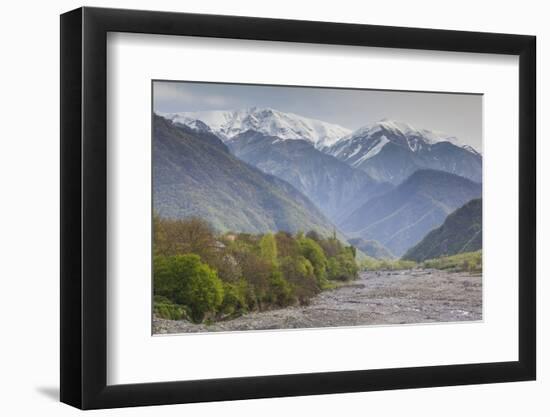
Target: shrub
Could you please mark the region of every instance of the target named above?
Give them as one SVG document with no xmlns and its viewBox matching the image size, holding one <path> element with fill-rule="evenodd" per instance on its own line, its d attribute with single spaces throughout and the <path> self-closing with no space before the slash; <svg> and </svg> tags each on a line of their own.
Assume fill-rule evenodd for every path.
<svg viewBox="0 0 550 417">
<path fill-rule="evenodd" d="M 281 271 L 286 280 L 292 285 L 296 297 L 301 304 L 306 304 L 308 299 L 320 291 L 311 262 L 304 257 L 300 255 L 296 257 L 284 257 L 281 261 Z"/>
<path fill-rule="evenodd" d="M 187 255 L 165 256 L 156 256 L 154 260 L 154 282 L 155 294 L 165 297 L 175 304 L 183 305 L 188 308 L 192 321 L 201 322 L 207 313 L 215 313 L 223 301 L 223 285 L 216 272 L 207 265 L 202 263 L 198 255 L 188 254 Z"/>
<path fill-rule="evenodd" d="M 261 239 L 259 244 L 261 257 L 267 261 L 268 261 L 275 265 L 277 261 L 277 245 L 276 240 L 273 234 L 267 232 Z"/>
<path fill-rule="evenodd" d="M 283 278 L 281 271 L 275 271 L 271 278 L 270 287 L 270 302 L 277 305 L 281 307 L 293 304 L 296 300 L 293 289 L 287 280 Z"/>
<path fill-rule="evenodd" d="M 237 283 L 223 283 L 224 293 L 223 302 L 219 310 L 226 315 L 242 314 L 246 312 L 248 308 L 247 297 L 247 292 L 248 290 L 246 281 L 241 280 Z"/>
<path fill-rule="evenodd" d="M 345 281 L 349 281 L 357 278 L 359 269 L 354 258 L 353 252 L 350 247 L 344 249 L 341 253 L 328 259 L 328 277 L 330 280 Z"/>
<path fill-rule="evenodd" d="M 183 306 L 171 303 L 167 298 L 159 296 L 154 296 L 154 302 L 153 309 L 155 315 L 161 318 L 172 320 L 178 320 L 187 319 L 188 315 L 185 307 Z"/>
<path fill-rule="evenodd" d="M 239 245 L 235 248 L 234 255 L 240 266 L 242 273 L 242 277 L 252 289 L 254 301 L 248 305 L 254 305 L 261 309 L 262 309 L 262 302 L 266 299 L 266 295 L 269 290 L 270 280 L 275 267 L 271 262 L 261 257 L 253 247 L 241 245 Z"/>
</svg>

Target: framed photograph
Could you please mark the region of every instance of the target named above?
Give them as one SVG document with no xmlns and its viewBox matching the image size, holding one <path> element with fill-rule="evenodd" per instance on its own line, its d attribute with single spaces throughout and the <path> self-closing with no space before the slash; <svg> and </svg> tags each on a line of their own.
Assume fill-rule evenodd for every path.
<svg viewBox="0 0 550 417">
<path fill-rule="evenodd" d="M 528 36 L 242 17 L 92 8 L 81 8 L 61 15 L 61 402 L 87 409 L 533 380 L 536 375 L 535 37 Z"/>
</svg>

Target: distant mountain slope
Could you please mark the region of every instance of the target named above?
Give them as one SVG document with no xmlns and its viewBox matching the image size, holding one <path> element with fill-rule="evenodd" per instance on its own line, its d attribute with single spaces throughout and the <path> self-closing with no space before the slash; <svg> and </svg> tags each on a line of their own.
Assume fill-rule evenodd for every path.
<svg viewBox="0 0 550 417">
<path fill-rule="evenodd" d="M 403 258 L 405 259 L 414 260 L 418 262 L 443 256 L 454 255 L 459 253 L 476 251 L 482 248 L 482 199 L 475 199 L 470 201 L 449 215 L 441 226 L 433 230 L 429 233 L 416 245 L 407 251 Z"/>
<path fill-rule="evenodd" d="M 349 243 L 369 256 L 376 259 L 391 259 L 395 258 L 393 254 L 385 247 L 377 241 L 373 240 L 367 240 L 360 238 L 355 238 L 347 240 Z"/>
<path fill-rule="evenodd" d="M 419 169 L 435 169 L 459 175 L 477 182 L 481 182 L 482 174 L 482 156 L 470 146 L 460 145 L 457 139 L 444 134 L 422 129 L 417 129 L 407 124 L 388 120 L 382 120 L 359 129 L 349 135 L 342 138 L 332 145 L 321 150 L 336 157 L 352 166 L 363 170 L 376 180 L 399 184 Z"/>
<path fill-rule="evenodd" d="M 341 225 L 342 230 L 352 237 L 360 237 L 367 240 L 376 240 L 386 247 L 396 256 L 401 256 L 411 247 L 418 243 L 430 230 L 441 225 L 448 214 L 468 201 L 481 196 L 481 185 L 459 176 L 435 170 L 418 170 L 404 182 L 389 192 L 370 200 L 350 215 Z"/>
<path fill-rule="evenodd" d="M 239 158 L 255 166 L 264 172 L 271 174 L 290 183 L 309 198 L 327 216 L 335 223 L 345 218 L 370 198 L 387 191 L 393 187 L 388 183 L 380 183 L 371 179 L 365 172 L 351 167 L 345 163 L 316 149 L 312 144 L 304 140 L 286 140 L 252 131 L 248 131 L 234 137 L 226 143 L 232 152 Z"/>
<path fill-rule="evenodd" d="M 292 232 L 314 230 L 324 234 L 332 233 L 333 227 L 329 220 L 302 194 L 292 186 L 284 181 L 264 173 L 233 156 L 222 142 L 213 134 L 205 131 L 199 132 L 186 127 L 177 127 L 167 120 L 155 115 L 153 123 L 153 196 L 154 208 L 161 217 L 180 218 L 198 216 L 208 221 L 217 229 L 221 231 L 229 230 L 254 233 L 281 230 Z"/>
<path fill-rule="evenodd" d="M 299 139 L 307 141 L 317 147 L 330 146 L 342 137 L 350 133 L 350 130 L 340 126 L 290 113 L 283 112 L 269 108 L 252 107 L 247 109 L 172 113 L 161 114 L 162 116 L 179 124 L 201 129 L 207 126 L 224 141 L 244 132 L 251 130 L 270 136 L 276 136 L 283 140 Z"/>
</svg>

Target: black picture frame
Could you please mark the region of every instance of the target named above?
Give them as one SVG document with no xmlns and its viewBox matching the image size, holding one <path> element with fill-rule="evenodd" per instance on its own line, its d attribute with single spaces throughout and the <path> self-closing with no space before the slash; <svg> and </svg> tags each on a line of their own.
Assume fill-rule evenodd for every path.
<svg viewBox="0 0 550 417">
<path fill-rule="evenodd" d="M 82 409 L 89 409 L 291 396 L 533 380 L 536 376 L 536 118 L 536 38 L 532 36 L 273 19 L 96 8 L 83 7 L 61 15 L 61 325 L 61 401 Z M 107 95 L 106 50 L 107 32 L 120 32 L 328 44 L 514 55 L 519 56 L 519 290 L 519 361 L 403 368 L 249 377 L 107 386 L 107 261 L 107 122 L 106 99 Z"/>
</svg>

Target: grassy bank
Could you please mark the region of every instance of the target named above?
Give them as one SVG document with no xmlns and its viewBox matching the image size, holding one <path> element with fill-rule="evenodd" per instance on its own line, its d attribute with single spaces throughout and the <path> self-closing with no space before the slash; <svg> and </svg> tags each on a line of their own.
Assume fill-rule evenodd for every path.
<svg viewBox="0 0 550 417">
<path fill-rule="evenodd" d="M 473 273 L 482 273 L 482 251 L 481 251 L 470 252 L 432 259 L 422 262 L 422 267 L 453 271 L 465 271 Z"/>
<path fill-rule="evenodd" d="M 372 271 L 387 271 L 413 269 L 435 269 L 459 272 L 482 273 L 482 251 L 468 252 L 450 256 L 446 256 L 428 260 L 418 263 L 413 261 L 400 259 L 398 260 L 379 260 L 371 258 L 362 261 L 361 266 L 361 270 Z"/>
</svg>

